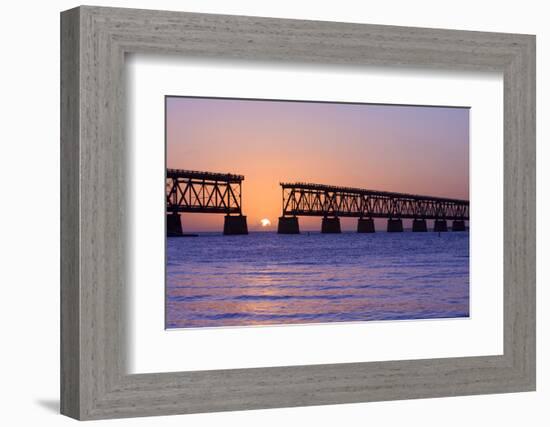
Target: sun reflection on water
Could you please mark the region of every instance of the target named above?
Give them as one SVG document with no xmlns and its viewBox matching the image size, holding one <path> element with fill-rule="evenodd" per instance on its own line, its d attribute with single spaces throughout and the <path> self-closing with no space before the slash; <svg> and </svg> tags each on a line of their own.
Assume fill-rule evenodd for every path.
<svg viewBox="0 0 550 427">
<path fill-rule="evenodd" d="M 247 236 L 227 237 L 209 234 L 193 239 L 168 239 L 167 256 L 167 328 L 259 325 L 429 318 L 464 317 L 469 315 L 469 284 L 468 233 L 448 233 L 440 238 L 433 234 L 404 233 L 399 235 L 380 233 L 368 236 L 350 233 L 333 236 L 317 235 L 282 236 L 274 233 L 252 233 Z"/>
</svg>

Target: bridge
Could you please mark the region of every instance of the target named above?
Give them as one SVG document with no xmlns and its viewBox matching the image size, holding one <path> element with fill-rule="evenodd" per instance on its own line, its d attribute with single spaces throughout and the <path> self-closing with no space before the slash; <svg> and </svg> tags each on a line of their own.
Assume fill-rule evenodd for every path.
<svg viewBox="0 0 550 427">
<path fill-rule="evenodd" d="M 237 234 L 248 234 L 246 218 L 242 213 L 242 183 L 244 176 L 235 174 L 206 172 L 177 169 L 167 169 L 166 176 L 166 207 L 167 219 L 166 224 L 168 236 L 183 236 L 181 217 L 181 212 L 194 213 L 208 213 L 225 214 L 224 225 L 224 234 L 228 235 Z"/>
<path fill-rule="evenodd" d="M 427 220 L 434 220 L 433 230 L 437 232 L 444 232 L 448 230 L 447 221 L 452 220 L 452 231 L 466 231 L 465 221 L 469 220 L 469 201 L 446 198 L 380 191 L 357 188 L 305 183 L 281 183 L 283 196 L 282 201 L 283 209 L 278 225 L 278 234 L 299 234 L 298 216 L 322 216 L 321 233 L 341 233 L 340 217 L 358 217 L 357 233 L 375 233 L 374 218 L 387 218 L 387 232 L 403 232 L 403 219 L 412 219 L 412 232 L 424 232 L 428 231 Z"/>
<path fill-rule="evenodd" d="M 322 217 L 321 233 L 341 233 L 340 217 L 358 217 L 357 233 L 375 233 L 374 218 L 387 218 L 387 232 L 403 232 L 403 219 L 412 219 L 412 232 L 428 232 L 427 220 L 434 220 L 433 230 L 437 232 L 449 231 L 447 221 L 452 221 L 451 230 L 456 231 L 466 231 L 466 223 L 469 219 L 469 201 L 465 200 L 380 191 L 357 188 L 307 183 L 281 183 L 282 191 L 282 214 L 278 223 L 278 234 L 296 234 L 300 233 L 298 216 L 313 216 Z M 248 234 L 247 220 L 242 211 L 242 182 L 245 176 L 227 173 L 218 173 L 176 169 L 166 169 L 166 190 L 167 236 L 184 236 L 180 213 L 207 213 L 224 214 L 224 235 Z"/>
</svg>

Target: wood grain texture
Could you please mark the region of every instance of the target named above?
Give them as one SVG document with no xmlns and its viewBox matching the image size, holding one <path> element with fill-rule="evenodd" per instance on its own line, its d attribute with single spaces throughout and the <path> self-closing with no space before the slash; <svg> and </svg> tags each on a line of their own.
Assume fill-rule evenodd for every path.
<svg viewBox="0 0 550 427">
<path fill-rule="evenodd" d="M 526 35 L 445 30 L 125 9 L 82 7 L 62 13 L 62 342 L 62 413 L 77 419 L 92 419 L 296 406 L 535 390 L 535 37 Z M 125 299 L 128 276 L 125 186 L 127 181 L 126 168 L 124 56 L 128 53 L 174 54 L 193 57 L 292 62 L 296 65 L 311 63 L 350 67 L 382 65 L 459 70 L 501 71 L 504 76 L 504 213 L 504 355 L 496 356 L 302 366 L 130 375 L 125 372 L 126 348 Z"/>
<path fill-rule="evenodd" d="M 79 15 L 78 10 L 67 11 L 61 22 L 61 77 L 62 99 L 60 115 L 62 124 L 60 132 L 61 138 L 60 162 L 62 166 L 61 175 L 61 240 L 60 244 L 61 250 L 61 337 L 60 341 L 61 367 L 60 373 L 61 397 L 61 412 L 73 417 L 78 417 L 80 413 L 80 384 L 79 380 L 80 364 L 79 327 L 80 323 L 79 252 L 79 109 L 80 88 L 79 83 Z"/>
</svg>

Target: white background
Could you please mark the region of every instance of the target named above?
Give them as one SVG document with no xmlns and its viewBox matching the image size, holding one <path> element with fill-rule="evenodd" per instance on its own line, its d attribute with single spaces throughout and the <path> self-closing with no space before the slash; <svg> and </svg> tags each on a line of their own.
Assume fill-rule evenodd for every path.
<svg viewBox="0 0 550 427">
<path fill-rule="evenodd" d="M 3 47 L 0 85 L 1 149 L 0 163 L 2 206 L 0 210 L 1 284 L 2 293 L 0 315 L 2 330 L 2 345 L 0 355 L 3 370 L 0 390 L 2 406 L 0 417 L 3 425 L 35 425 L 48 426 L 67 425 L 73 421 L 57 415 L 59 374 L 59 113 L 59 11 L 79 4 L 71 1 L 11 2 L 3 5 L 1 26 Z M 542 119 L 549 117 L 548 76 L 550 72 L 550 30 L 544 2 L 525 0 L 521 2 L 488 1 L 484 2 L 466 0 L 445 4 L 439 1 L 354 2 L 343 0 L 331 2 L 285 0 L 271 1 L 220 0 L 158 1 L 96 1 L 103 5 L 296 18 L 493 31 L 537 33 L 538 139 L 538 295 L 538 392 L 314 407 L 108 421 L 103 424 L 132 426 L 165 425 L 211 426 L 350 425 L 464 426 L 489 424 L 503 426 L 547 426 L 549 417 L 550 375 L 547 362 L 550 337 L 546 324 L 550 319 L 548 291 L 543 284 L 548 283 L 548 225 L 543 220 L 549 218 L 548 187 L 549 172 L 541 167 L 550 162 L 548 145 L 549 127 Z"/>
<path fill-rule="evenodd" d="M 130 372 L 139 373 L 356 362 L 502 354 L 502 211 L 503 166 L 502 123 L 502 76 L 498 73 L 430 71 L 424 70 L 393 70 L 382 67 L 364 67 L 360 70 L 331 67 L 285 65 L 247 61 L 205 61 L 142 55 L 127 57 L 129 162 L 133 169 L 128 190 L 130 202 L 128 215 L 130 242 L 130 341 Z M 164 331 L 164 191 L 164 98 L 166 94 L 255 98 L 372 102 L 398 104 L 470 106 L 470 176 L 471 182 L 470 239 L 470 318 L 348 323 L 236 328 L 209 328 Z M 204 351 L 214 344 L 225 351 Z"/>
</svg>

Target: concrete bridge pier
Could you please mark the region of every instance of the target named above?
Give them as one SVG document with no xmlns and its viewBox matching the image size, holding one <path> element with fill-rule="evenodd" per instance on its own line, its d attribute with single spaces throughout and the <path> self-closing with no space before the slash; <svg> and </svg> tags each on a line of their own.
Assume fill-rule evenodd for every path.
<svg viewBox="0 0 550 427">
<path fill-rule="evenodd" d="M 234 216 L 226 215 L 224 221 L 224 228 L 223 235 L 244 235 L 248 234 L 248 232 L 246 216 L 240 215 Z"/>
<path fill-rule="evenodd" d="M 296 216 L 288 217 L 281 216 L 279 217 L 277 233 L 280 234 L 300 234 L 298 218 Z"/>
<path fill-rule="evenodd" d="M 359 218 L 358 221 L 357 228 L 357 232 L 360 233 L 374 233 L 375 231 L 375 227 L 373 218 Z"/>
<path fill-rule="evenodd" d="M 452 223 L 452 231 L 466 231 L 465 221 L 463 220 L 454 220 Z"/>
<path fill-rule="evenodd" d="M 447 221 L 443 219 L 436 219 L 434 222 L 434 232 L 448 232 Z"/>
<path fill-rule="evenodd" d="M 427 232 L 427 221 L 424 219 L 413 219 L 412 227 L 412 231 L 415 232 Z"/>
<path fill-rule="evenodd" d="M 387 224 L 387 232 L 403 232 L 403 226 L 402 219 L 397 219 L 389 218 Z"/>
<path fill-rule="evenodd" d="M 166 218 L 166 222 L 167 236 L 170 237 L 180 236 L 183 235 L 181 220 L 180 214 L 175 212 L 167 214 Z"/>
<path fill-rule="evenodd" d="M 323 217 L 322 222 L 321 232 L 324 233 L 341 233 L 340 219 L 337 217 Z"/>
</svg>

